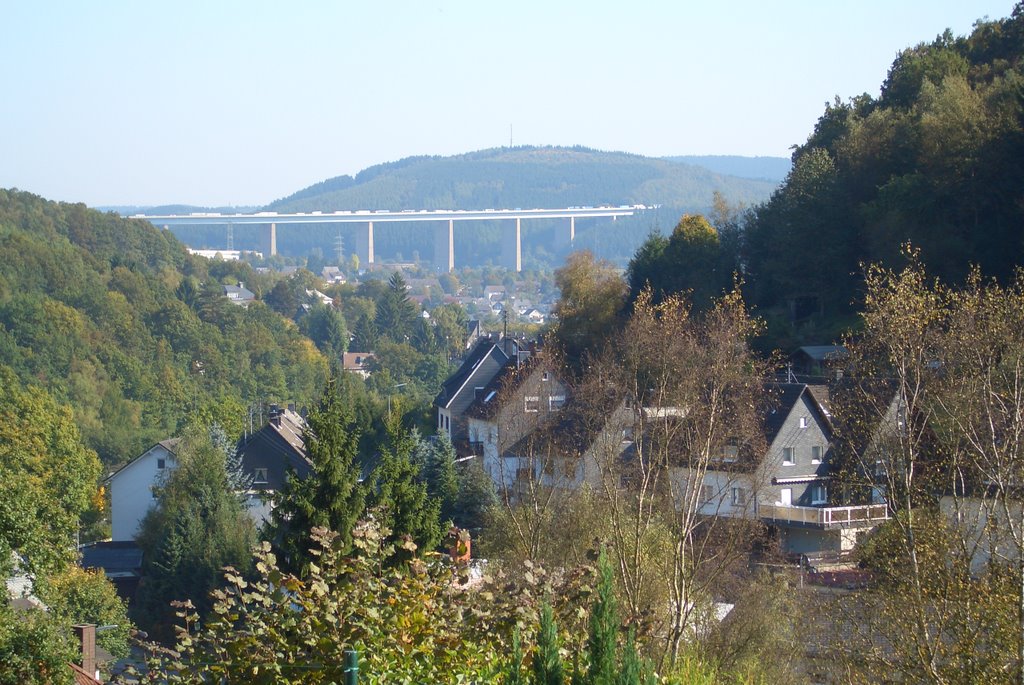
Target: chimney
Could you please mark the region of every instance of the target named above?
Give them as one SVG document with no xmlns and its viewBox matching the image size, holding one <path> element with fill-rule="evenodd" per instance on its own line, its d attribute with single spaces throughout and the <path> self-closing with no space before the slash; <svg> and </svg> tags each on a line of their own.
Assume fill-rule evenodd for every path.
<svg viewBox="0 0 1024 685">
<path fill-rule="evenodd" d="M 96 665 L 96 646 L 95 642 L 96 630 L 95 624 L 82 624 L 73 626 L 74 631 L 80 642 L 82 667 L 84 671 L 98 680 L 99 675 Z"/>
<path fill-rule="evenodd" d="M 277 427 L 281 427 L 281 410 L 277 404 L 271 404 L 269 409 L 268 416 L 269 422 L 273 425 Z"/>
<path fill-rule="evenodd" d="M 295 403 L 288 403 L 287 407 L 289 412 L 294 413 L 296 412 L 296 407 Z"/>
</svg>

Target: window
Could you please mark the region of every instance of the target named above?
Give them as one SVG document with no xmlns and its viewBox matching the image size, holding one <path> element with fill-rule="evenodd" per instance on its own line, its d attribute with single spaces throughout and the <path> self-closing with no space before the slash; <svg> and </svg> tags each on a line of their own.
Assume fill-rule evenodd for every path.
<svg viewBox="0 0 1024 685">
<path fill-rule="evenodd" d="M 165 469 L 166 463 L 165 459 L 163 458 L 158 458 L 157 461 L 157 469 Z"/>
<path fill-rule="evenodd" d="M 799 422 L 799 427 L 803 429 L 808 427 L 809 420 L 807 416 L 801 416 Z"/>
<path fill-rule="evenodd" d="M 254 483 L 263 484 L 267 483 L 267 468 L 256 468 L 254 471 Z"/>
<path fill-rule="evenodd" d="M 706 483 L 701 485 L 700 500 L 702 504 L 710 503 L 713 499 L 714 495 L 713 489 L 711 485 Z"/>
<path fill-rule="evenodd" d="M 542 382 L 546 382 L 550 380 L 550 376 L 549 372 L 545 371 L 542 375 Z"/>
<path fill-rule="evenodd" d="M 539 397 L 535 396 L 525 396 L 524 408 L 525 412 L 538 412 L 540 404 Z"/>
<path fill-rule="evenodd" d="M 783 448 L 783 460 L 782 462 L 784 466 L 790 466 L 795 464 L 794 457 L 794 449 L 791 447 Z"/>
<path fill-rule="evenodd" d="M 565 395 L 554 395 L 549 397 L 549 411 L 556 411 L 562 408 L 565 403 Z"/>
<path fill-rule="evenodd" d="M 811 503 L 814 505 L 825 504 L 827 501 L 827 486 L 823 483 L 815 483 L 810 487 L 811 495 Z"/>
<path fill-rule="evenodd" d="M 731 487 L 731 504 L 734 506 L 745 506 L 747 499 L 747 493 L 745 489 L 741 487 Z"/>
<path fill-rule="evenodd" d="M 726 462 L 735 462 L 738 458 L 738 445 L 734 443 L 729 443 L 724 446 L 723 451 L 723 460 Z"/>
<path fill-rule="evenodd" d="M 822 455 L 822 446 L 812 446 L 811 451 L 811 464 L 820 464 Z"/>
</svg>

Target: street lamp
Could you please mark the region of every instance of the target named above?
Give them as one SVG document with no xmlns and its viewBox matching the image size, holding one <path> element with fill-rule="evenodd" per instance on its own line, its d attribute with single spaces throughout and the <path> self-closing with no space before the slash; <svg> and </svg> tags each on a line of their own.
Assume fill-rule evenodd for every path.
<svg viewBox="0 0 1024 685">
<path fill-rule="evenodd" d="M 388 399 L 388 417 L 391 418 L 392 406 L 392 396 L 393 392 L 389 392 Z M 392 386 L 392 391 L 399 388 L 403 387 L 407 385 L 407 383 L 400 383 Z"/>
</svg>

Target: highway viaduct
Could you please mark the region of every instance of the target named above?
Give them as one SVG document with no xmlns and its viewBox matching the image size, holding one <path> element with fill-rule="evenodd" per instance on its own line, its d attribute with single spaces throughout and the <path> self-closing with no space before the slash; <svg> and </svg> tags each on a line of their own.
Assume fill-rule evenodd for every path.
<svg viewBox="0 0 1024 685">
<path fill-rule="evenodd" d="M 379 223 L 434 222 L 434 263 L 437 270 L 452 271 L 455 266 L 453 236 L 455 221 L 497 221 L 508 222 L 502 230 L 502 265 L 519 272 L 522 268 L 521 247 L 521 224 L 523 220 L 538 219 L 567 219 L 567 223 L 556 231 L 556 249 L 571 245 L 575 238 L 575 220 L 581 218 L 600 218 L 630 216 L 647 208 L 642 205 L 613 207 L 573 207 L 561 209 L 416 210 L 391 211 L 376 210 L 294 213 L 261 212 L 250 214 L 195 213 L 185 215 L 154 215 L 134 214 L 130 218 L 146 220 L 159 227 L 209 225 L 240 225 L 253 224 L 266 226 L 264 243 L 267 256 L 276 254 L 277 225 L 344 223 L 366 225 L 357 235 L 357 252 L 361 264 L 369 265 L 375 263 L 374 246 L 374 225 Z"/>
</svg>

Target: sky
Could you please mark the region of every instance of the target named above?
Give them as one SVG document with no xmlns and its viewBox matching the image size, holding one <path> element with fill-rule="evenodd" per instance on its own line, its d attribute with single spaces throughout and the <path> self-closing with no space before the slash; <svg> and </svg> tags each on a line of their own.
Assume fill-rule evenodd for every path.
<svg viewBox="0 0 1024 685">
<path fill-rule="evenodd" d="M 1009 16 L 1014 0 L 775 0 L 487 1 L 306 0 L 302 2 L 114 0 L 8 0 L 0 24 L 0 188 L 17 187 L 51 199 L 99 206 L 183 203 L 203 206 L 262 205 L 320 181 L 412 155 L 447 155 L 510 145 L 576 145 L 655 156 L 704 154 L 788 157 L 791 146 L 804 142 L 828 101 L 867 93 L 875 96 L 899 50 L 933 39 L 948 27 L 957 35 L 967 35 L 977 19 Z"/>
</svg>

